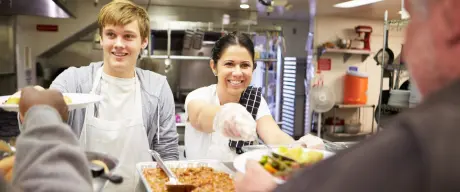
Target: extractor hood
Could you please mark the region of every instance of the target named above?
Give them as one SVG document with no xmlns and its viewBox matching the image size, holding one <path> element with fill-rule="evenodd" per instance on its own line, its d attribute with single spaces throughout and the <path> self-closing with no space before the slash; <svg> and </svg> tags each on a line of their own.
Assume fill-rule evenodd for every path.
<svg viewBox="0 0 460 192">
<path fill-rule="evenodd" d="M 76 18 L 72 12 L 75 10 L 71 8 L 70 4 L 75 5 L 76 1 L 66 0 L 0 0 L 0 16 L 25 15 L 38 16 L 54 18 Z"/>
</svg>

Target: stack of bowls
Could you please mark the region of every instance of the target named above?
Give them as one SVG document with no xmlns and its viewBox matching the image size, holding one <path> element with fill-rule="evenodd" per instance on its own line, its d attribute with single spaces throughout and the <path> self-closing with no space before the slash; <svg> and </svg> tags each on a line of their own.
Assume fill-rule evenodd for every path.
<svg viewBox="0 0 460 192">
<path fill-rule="evenodd" d="M 421 99 L 421 95 L 415 83 L 411 83 L 409 89 L 410 91 L 409 106 L 411 108 L 415 107 L 419 102 L 420 104 Z"/>
<path fill-rule="evenodd" d="M 387 104 L 394 107 L 405 108 L 409 107 L 410 91 L 406 90 L 391 90 L 390 93 L 390 97 Z"/>
</svg>

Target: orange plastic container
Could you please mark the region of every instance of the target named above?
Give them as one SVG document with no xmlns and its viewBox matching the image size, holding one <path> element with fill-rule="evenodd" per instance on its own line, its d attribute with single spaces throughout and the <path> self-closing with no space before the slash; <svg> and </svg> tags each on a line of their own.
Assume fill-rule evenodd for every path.
<svg viewBox="0 0 460 192">
<path fill-rule="evenodd" d="M 344 92 L 343 97 L 344 95 L 343 102 L 345 104 L 366 104 L 367 102 L 368 80 L 368 75 L 366 74 L 354 71 L 348 71 L 344 79 Z"/>
</svg>

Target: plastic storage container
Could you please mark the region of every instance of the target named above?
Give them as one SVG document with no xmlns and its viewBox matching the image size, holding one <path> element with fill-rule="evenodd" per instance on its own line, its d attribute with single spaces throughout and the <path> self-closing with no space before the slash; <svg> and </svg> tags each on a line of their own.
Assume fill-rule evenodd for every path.
<svg viewBox="0 0 460 192">
<path fill-rule="evenodd" d="M 343 103 L 346 104 L 366 104 L 367 102 L 368 80 L 368 75 L 364 73 L 349 70 L 345 76 L 344 81 L 344 94 Z"/>
</svg>

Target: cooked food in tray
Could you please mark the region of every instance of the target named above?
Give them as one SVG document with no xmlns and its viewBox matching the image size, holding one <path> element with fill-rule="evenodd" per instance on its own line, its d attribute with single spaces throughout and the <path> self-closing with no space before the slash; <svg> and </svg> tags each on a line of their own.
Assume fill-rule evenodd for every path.
<svg viewBox="0 0 460 192">
<path fill-rule="evenodd" d="M 218 192 L 231 192 L 235 191 L 234 184 L 232 179 L 229 174 L 222 172 L 215 171 L 213 168 L 207 167 L 199 167 L 197 168 L 172 168 L 172 170 L 178 178 L 181 183 L 186 184 L 190 184 L 196 186 L 193 192 L 209 192 L 213 191 Z M 143 174 L 149 184 L 150 189 L 155 192 L 168 192 L 165 185 L 169 180 L 165 173 L 163 172 L 161 168 L 146 168 L 143 170 Z"/>
<path fill-rule="evenodd" d="M 305 152 L 303 148 L 299 147 L 294 148 L 280 147 L 277 152 L 279 154 L 295 160 L 295 162 L 284 159 L 281 157 L 276 157 L 269 155 L 265 155 L 260 159 L 259 163 L 269 172 L 273 175 L 283 180 L 289 179 L 289 176 L 293 174 L 293 172 L 302 167 L 312 165 L 324 159 L 324 154 L 319 151 L 309 151 Z"/>
</svg>

